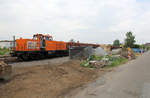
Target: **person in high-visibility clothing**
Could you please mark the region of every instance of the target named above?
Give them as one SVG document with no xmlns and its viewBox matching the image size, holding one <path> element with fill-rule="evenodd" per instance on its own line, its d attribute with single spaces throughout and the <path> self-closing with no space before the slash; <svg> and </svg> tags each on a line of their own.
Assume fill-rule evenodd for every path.
<svg viewBox="0 0 150 98">
<path fill-rule="evenodd" d="M 131 60 L 131 48 L 128 48 L 128 59 Z"/>
</svg>

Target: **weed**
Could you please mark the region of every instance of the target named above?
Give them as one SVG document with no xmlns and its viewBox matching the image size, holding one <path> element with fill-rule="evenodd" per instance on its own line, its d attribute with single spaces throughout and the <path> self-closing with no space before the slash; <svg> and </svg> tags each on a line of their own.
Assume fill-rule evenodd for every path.
<svg viewBox="0 0 150 98">
<path fill-rule="evenodd" d="M 89 60 L 83 60 L 85 61 L 81 62 L 80 66 L 89 68 L 93 68 L 92 67 L 89 63 Z"/>
<path fill-rule="evenodd" d="M 102 60 L 103 56 L 99 56 L 94 55 L 90 56 L 89 60 Z"/>
<path fill-rule="evenodd" d="M 9 49 L 5 48 L 0 48 L 0 55 L 5 55 L 3 54 L 9 53 Z"/>
<path fill-rule="evenodd" d="M 123 57 L 119 57 L 111 60 L 109 60 L 113 62 L 109 65 L 106 65 L 105 68 L 114 67 L 116 67 L 127 62 L 129 60 Z"/>
</svg>

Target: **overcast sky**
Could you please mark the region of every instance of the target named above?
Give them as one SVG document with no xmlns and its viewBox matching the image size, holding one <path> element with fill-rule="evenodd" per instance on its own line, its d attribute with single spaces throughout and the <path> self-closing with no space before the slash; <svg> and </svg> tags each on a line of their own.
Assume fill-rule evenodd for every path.
<svg viewBox="0 0 150 98">
<path fill-rule="evenodd" d="M 18 36 L 16 37 L 32 38 L 32 35 L 36 33 L 51 34 L 55 40 L 60 40 L 67 41 L 72 38 L 81 42 L 98 43 L 112 43 L 113 40 L 118 39 L 123 41 L 125 37 L 125 33 L 128 31 L 132 31 L 136 37 L 137 43 L 141 43 L 150 42 L 150 0 L 0 0 L 0 40 L 5 39 L 12 39 L 13 34 L 14 35 Z"/>
</svg>

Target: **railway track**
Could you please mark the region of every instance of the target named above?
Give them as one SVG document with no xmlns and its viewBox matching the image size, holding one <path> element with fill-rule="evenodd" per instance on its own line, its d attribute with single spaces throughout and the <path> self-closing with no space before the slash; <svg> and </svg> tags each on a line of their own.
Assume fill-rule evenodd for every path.
<svg viewBox="0 0 150 98">
<path fill-rule="evenodd" d="M 0 56 L 0 61 L 3 61 L 8 64 L 20 63 L 29 62 L 37 62 L 35 61 L 39 62 L 45 60 L 54 59 L 58 59 L 56 58 L 60 59 L 58 58 L 68 57 L 66 56 L 57 56 L 49 57 L 41 59 L 32 60 L 24 61 L 20 59 L 16 58 L 18 57 L 13 57 L 9 55 L 3 55 L 5 56 Z"/>
</svg>

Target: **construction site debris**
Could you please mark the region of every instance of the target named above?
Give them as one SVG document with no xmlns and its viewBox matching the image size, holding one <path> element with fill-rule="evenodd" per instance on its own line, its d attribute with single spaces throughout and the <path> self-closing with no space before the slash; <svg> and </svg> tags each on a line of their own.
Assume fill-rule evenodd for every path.
<svg viewBox="0 0 150 98">
<path fill-rule="evenodd" d="M 110 59 L 103 57 L 105 56 L 97 56 L 93 55 L 91 56 L 87 59 L 82 62 L 81 65 L 81 66 L 85 67 L 96 68 L 102 68 L 106 65 L 108 64 L 109 60 Z"/>
<path fill-rule="evenodd" d="M 69 52 L 69 54 L 71 59 L 86 59 L 92 55 L 93 53 L 93 49 L 90 45 L 89 47 L 72 47 Z"/>
<path fill-rule="evenodd" d="M 100 56 L 106 56 L 107 54 L 101 47 L 97 47 L 99 48 L 94 49 L 93 55 Z"/>
<path fill-rule="evenodd" d="M 12 67 L 9 65 L 5 63 L 3 62 L 5 61 L 0 61 L 0 79 L 7 80 L 9 80 L 11 77 Z"/>
<path fill-rule="evenodd" d="M 89 61 L 89 65 L 90 63 L 92 67 L 97 68 L 101 68 L 105 66 L 105 62 L 103 61 Z"/>
<path fill-rule="evenodd" d="M 116 55 L 121 53 L 121 48 L 117 49 L 113 49 L 111 52 L 111 54 Z"/>
<path fill-rule="evenodd" d="M 99 47 L 95 49 L 89 46 L 90 47 L 73 47 L 71 48 L 69 54 L 70 52 L 70 58 L 73 59 L 84 59 L 84 60 L 88 58 L 93 55 L 98 56 L 105 56 L 108 54 L 100 47 Z"/>
<path fill-rule="evenodd" d="M 91 57 L 87 59 L 83 61 L 82 60 L 81 66 L 91 68 L 102 68 L 106 66 L 106 67 L 109 66 L 116 66 L 126 62 L 127 60 L 127 59 L 119 55 L 111 55 L 103 56 L 99 56 L 91 55 L 93 56 L 89 56 Z"/>
<path fill-rule="evenodd" d="M 110 53 L 111 49 L 112 46 L 110 45 L 105 44 L 101 44 L 100 47 L 108 53 Z"/>
<path fill-rule="evenodd" d="M 128 49 L 124 48 L 120 51 L 122 52 L 120 53 L 122 57 L 128 58 L 129 53 Z M 131 59 L 136 59 L 135 53 L 131 50 Z"/>
</svg>

